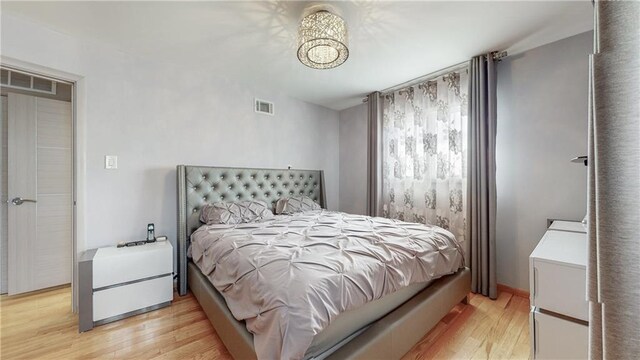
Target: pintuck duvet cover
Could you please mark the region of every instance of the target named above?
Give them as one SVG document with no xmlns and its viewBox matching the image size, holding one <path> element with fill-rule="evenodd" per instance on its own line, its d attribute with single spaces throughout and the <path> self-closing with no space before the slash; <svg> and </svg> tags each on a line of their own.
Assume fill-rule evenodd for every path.
<svg viewBox="0 0 640 360">
<path fill-rule="evenodd" d="M 254 336 L 254 345 L 258 359 L 302 359 L 314 336 L 328 326 L 339 314 L 359 307 L 411 284 L 430 281 L 455 272 L 464 265 L 462 249 L 450 232 L 439 227 L 323 210 L 318 210 L 279 216 L 256 222 L 231 225 L 204 225 L 191 235 L 191 255 L 195 263 L 222 295 L 235 318 L 245 321 L 247 328 Z"/>
</svg>

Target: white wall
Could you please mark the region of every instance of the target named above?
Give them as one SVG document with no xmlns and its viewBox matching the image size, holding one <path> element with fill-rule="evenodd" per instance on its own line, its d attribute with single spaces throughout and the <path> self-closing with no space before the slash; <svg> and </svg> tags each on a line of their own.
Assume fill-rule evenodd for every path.
<svg viewBox="0 0 640 360">
<path fill-rule="evenodd" d="M 586 213 L 586 166 L 568 162 L 573 157 L 587 154 L 588 70 L 588 56 L 592 51 L 592 32 L 587 32 L 510 57 L 498 64 L 497 153 L 497 283 L 528 290 L 528 257 L 544 233 L 547 218 L 553 218 L 581 220 Z"/>
<path fill-rule="evenodd" d="M 1 54 L 5 56 L 83 76 L 86 87 L 86 243 L 84 249 L 144 238 L 147 223 L 156 223 L 156 234 L 167 234 L 175 245 L 176 227 L 176 164 L 250 167 L 325 169 L 328 208 L 338 209 L 339 179 L 339 136 L 338 115 L 336 111 L 297 100 L 277 92 L 254 88 L 225 79 L 223 74 L 199 73 L 154 59 L 137 58 L 101 45 L 75 39 L 30 22 L 2 14 Z M 275 101 L 275 117 L 253 113 L 253 97 Z M 118 156 L 118 170 L 105 170 L 102 165 L 106 154 Z"/>
<path fill-rule="evenodd" d="M 366 214 L 367 169 L 367 108 L 366 104 L 361 104 L 344 110 L 339 113 L 340 122 L 339 129 L 340 153 L 340 187 L 340 197 L 339 210 L 345 212 L 355 214 Z"/>
</svg>

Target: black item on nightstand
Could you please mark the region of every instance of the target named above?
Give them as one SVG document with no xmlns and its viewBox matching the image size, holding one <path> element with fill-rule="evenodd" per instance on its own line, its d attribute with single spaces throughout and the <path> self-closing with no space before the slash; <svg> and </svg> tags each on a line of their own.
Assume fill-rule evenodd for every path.
<svg viewBox="0 0 640 360">
<path fill-rule="evenodd" d="M 146 242 L 151 243 L 156 241 L 155 238 L 155 228 L 153 223 L 151 223 L 147 225 L 147 237 Z"/>
</svg>

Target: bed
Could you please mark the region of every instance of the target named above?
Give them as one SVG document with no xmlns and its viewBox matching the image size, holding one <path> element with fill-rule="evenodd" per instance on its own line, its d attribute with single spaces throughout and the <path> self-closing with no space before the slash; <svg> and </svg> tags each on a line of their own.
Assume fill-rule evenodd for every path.
<svg viewBox="0 0 640 360">
<path fill-rule="evenodd" d="M 326 196 L 322 171 L 310 170 L 229 168 L 179 165 L 177 169 L 178 199 L 178 287 L 180 295 L 185 295 L 188 288 L 194 294 L 230 353 L 237 359 L 257 359 L 253 335 L 248 331 L 245 322 L 236 320 L 223 297 L 210 280 L 187 255 L 191 235 L 201 227 L 199 211 L 205 204 L 222 201 L 259 200 L 273 205 L 281 196 L 305 195 L 317 202 L 322 208 L 326 208 Z M 383 359 L 400 358 L 445 315 L 458 302 L 465 301 L 470 289 L 470 275 L 468 269 L 462 268 L 453 273 L 428 282 L 423 282 L 410 285 L 338 315 L 321 331 L 314 336 L 304 356 L 307 359 L 339 359 L 350 358 Z M 314 219 L 324 219 L 328 216 L 341 216 L 344 222 L 354 220 L 346 214 L 324 213 L 320 210 Z"/>
</svg>

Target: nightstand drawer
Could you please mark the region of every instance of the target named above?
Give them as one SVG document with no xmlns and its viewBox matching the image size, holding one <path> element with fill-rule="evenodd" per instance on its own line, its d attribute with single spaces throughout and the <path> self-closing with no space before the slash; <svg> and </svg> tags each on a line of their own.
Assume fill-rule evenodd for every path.
<svg viewBox="0 0 640 360">
<path fill-rule="evenodd" d="M 543 309 L 586 321 L 588 320 L 588 303 L 586 300 L 586 271 L 584 268 L 543 261 L 537 259 L 533 261 L 533 306 Z"/>
<path fill-rule="evenodd" d="M 173 252 L 171 244 L 166 241 L 137 246 L 117 248 L 115 247 L 99 248 L 96 253 L 93 259 L 93 288 L 96 289 L 108 286 L 115 285 L 159 275 L 169 274 L 173 272 Z"/>
<path fill-rule="evenodd" d="M 88 250 L 83 252 L 79 257 L 78 266 L 79 332 L 89 331 L 95 326 L 162 307 L 170 304 L 173 298 L 173 247 L 168 241 L 164 241 L 136 246 L 118 248 L 114 246 Z"/>
<path fill-rule="evenodd" d="M 542 314 L 537 309 L 531 313 L 533 328 L 533 334 L 532 338 L 534 342 L 533 347 L 535 359 L 587 359 L 588 355 L 588 326 L 574 321 L 568 320 L 543 313 Z"/>
<path fill-rule="evenodd" d="M 93 297 L 93 321 L 95 322 L 134 311 L 147 308 L 156 305 L 172 301 L 173 297 L 173 277 L 170 275 L 158 278 L 110 288 L 94 292 Z"/>
</svg>

